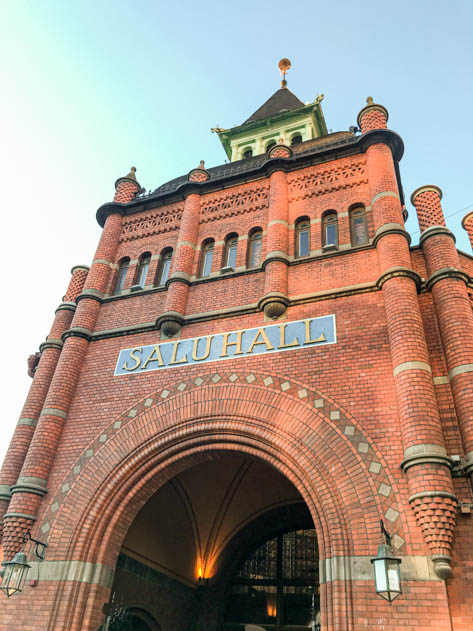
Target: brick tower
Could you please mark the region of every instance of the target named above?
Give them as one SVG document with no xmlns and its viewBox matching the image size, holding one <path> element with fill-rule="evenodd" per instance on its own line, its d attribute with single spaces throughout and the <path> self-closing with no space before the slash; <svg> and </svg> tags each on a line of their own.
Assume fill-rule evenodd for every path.
<svg viewBox="0 0 473 631">
<path fill-rule="evenodd" d="M 282 86 L 243 124 L 230 129 L 214 128 L 231 163 L 209 168 L 203 163 L 147 194 L 136 180 L 136 168 L 117 180 L 114 199 L 96 211 L 102 233 L 91 267 L 76 266 L 39 357 L 31 363 L 32 384 L 0 474 L 0 511 L 5 580 L 15 554 L 24 550 L 30 569 L 22 590 L 8 599 L 0 593 L 0 629 L 68 631 L 136 629 L 242 631 L 250 624 L 277 631 L 307 628 L 338 631 L 412 628 L 457 631 L 472 629 L 473 468 L 473 257 L 456 249 L 455 238 L 445 223 L 438 186 L 421 186 L 411 196 L 421 228 L 420 245 L 411 247 L 399 167 L 404 143 L 388 126 L 388 110 L 369 97 L 351 130 L 328 134 L 320 97 L 305 105 L 287 87 L 288 60 L 281 60 Z M 402 592 L 392 604 L 376 595 L 372 565 L 381 537 L 380 520 L 390 535 L 391 555 L 400 560 Z M 38 557 L 26 534 L 48 545 L 44 560 Z M 472 215 L 463 221 L 473 243 Z"/>
</svg>

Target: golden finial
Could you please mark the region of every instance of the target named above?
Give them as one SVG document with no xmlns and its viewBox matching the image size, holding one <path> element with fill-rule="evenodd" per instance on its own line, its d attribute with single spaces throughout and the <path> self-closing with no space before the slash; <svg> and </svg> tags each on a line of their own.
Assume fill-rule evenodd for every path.
<svg viewBox="0 0 473 631">
<path fill-rule="evenodd" d="M 279 61 L 279 67 L 280 73 L 283 77 L 282 81 L 281 82 L 281 87 L 283 88 L 287 87 L 286 75 L 287 71 L 291 68 L 291 63 L 289 59 L 285 58 L 284 58 Z"/>
<path fill-rule="evenodd" d="M 136 171 L 136 167 L 132 166 L 130 172 L 126 177 L 132 179 L 136 180 L 136 174 L 135 176 Z"/>
<path fill-rule="evenodd" d="M 205 161 L 203 160 L 201 160 L 199 166 L 197 168 L 204 170 L 205 170 Z"/>
<path fill-rule="evenodd" d="M 366 101 L 368 105 L 372 105 L 373 103 L 373 97 L 369 96 L 368 96 L 366 100 Z"/>
</svg>

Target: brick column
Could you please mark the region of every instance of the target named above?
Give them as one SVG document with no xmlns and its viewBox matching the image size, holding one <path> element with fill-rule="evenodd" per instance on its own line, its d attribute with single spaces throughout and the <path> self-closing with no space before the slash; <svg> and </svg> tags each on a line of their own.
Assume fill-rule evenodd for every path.
<svg viewBox="0 0 473 631">
<path fill-rule="evenodd" d="M 383 292 L 399 419 L 404 455 L 401 465 L 407 477 L 410 495 L 409 499 L 425 541 L 433 554 L 435 571 L 442 579 L 451 575 L 449 551 L 450 552 L 455 524 L 457 499 L 454 495 L 450 471 L 451 461 L 446 452 L 438 407 L 433 385 L 432 374 L 417 294 L 421 280 L 412 268 L 409 247 L 410 238 L 405 230 L 392 154 L 388 145 L 379 140 L 366 150 L 372 200 L 371 204 L 376 232 L 375 239 L 380 270 L 378 285 Z M 382 106 L 373 104 L 371 99 L 359 115 L 358 122 L 365 134 L 375 129 L 386 128 L 387 112 Z"/>
<path fill-rule="evenodd" d="M 259 307 L 268 318 L 276 319 L 285 313 L 289 300 L 287 295 L 288 289 L 288 269 L 289 221 L 289 210 L 287 176 L 285 170 L 276 166 L 270 176 L 269 202 L 267 230 L 267 252 L 263 267 L 265 271 L 265 280 L 264 295 L 259 302 Z M 270 159 L 281 158 L 288 158 L 293 154 L 289 147 L 280 144 L 273 147 L 269 153 Z"/>
<path fill-rule="evenodd" d="M 473 250 L 473 211 L 467 214 L 462 220 L 462 226 L 466 231 L 469 237 L 470 243 Z"/>
<path fill-rule="evenodd" d="M 29 486 L 34 490 L 37 483 L 35 479 L 27 480 L 19 477 L 27 453 L 56 368 L 63 344 L 61 336 L 70 326 L 76 308 L 75 300 L 82 290 L 89 267 L 77 266 L 71 270 L 72 276 L 67 290 L 62 302 L 56 310 L 54 321 L 46 341 L 40 345 L 41 358 L 34 375 L 33 381 L 21 413 L 0 473 L 0 543 L 2 539 L 2 533 L 3 517 L 7 510 L 10 501 L 12 487 Z"/>
<path fill-rule="evenodd" d="M 166 337 L 171 337 L 179 333 L 184 320 L 192 269 L 198 238 L 201 201 L 200 195 L 191 190 L 186 197 L 179 233 L 176 251 L 173 257 L 171 274 L 166 284 L 168 288 L 164 313 L 157 320 L 157 325 Z"/>
<path fill-rule="evenodd" d="M 425 186 L 416 190 L 410 198 L 417 212 L 421 234 L 420 240 L 424 253 L 428 276 L 426 283 L 432 294 L 445 356 L 452 393 L 466 457 L 466 469 L 469 475 L 473 477 L 473 314 L 467 290 L 468 276 L 460 270 L 460 264 L 453 234 L 446 228 L 441 203 L 442 192 L 437 186 Z"/>
<path fill-rule="evenodd" d="M 64 344 L 30 445 L 20 475 L 21 483 L 12 488 L 12 495 L 8 509 L 4 517 L 3 545 L 5 559 L 9 560 L 22 546 L 22 532 L 33 527 L 42 497 L 46 494 L 48 480 L 74 392 L 95 324 L 101 301 L 116 254 L 121 227 L 121 214 L 117 212 L 107 217 L 95 257 L 85 283 L 83 291 L 77 298 L 77 306 L 70 328 L 62 334 Z"/>
</svg>

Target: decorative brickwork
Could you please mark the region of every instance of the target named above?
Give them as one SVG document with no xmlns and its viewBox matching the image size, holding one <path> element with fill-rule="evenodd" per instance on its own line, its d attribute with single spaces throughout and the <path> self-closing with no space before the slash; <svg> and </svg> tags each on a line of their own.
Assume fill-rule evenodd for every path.
<svg viewBox="0 0 473 631">
<path fill-rule="evenodd" d="M 214 194 L 205 196 L 202 200 L 201 219 L 201 223 L 205 223 L 229 217 L 235 217 L 244 213 L 248 213 L 267 208 L 269 183 L 267 182 L 258 182 L 258 184 L 244 187 L 240 191 L 236 192 Z"/>
<path fill-rule="evenodd" d="M 81 294 L 86 281 L 89 270 L 88 267 L 81 266 L 77 266 L 71 271 L 72 277 L 65 295 L 64 294 L 63 300 L 67 302 L 74 302 L 79 295 Z"/>
<path fill-rule="evenodd" d="M 172 231 L 178 229 L 182 217 L 183 207 L 183 203 L 175 203 L 163 207 L 148 213 L 141 213 L 137 215 L 132 215 L 123 219 L 123 225 L 121 234 L 119 238 L 120 242 L 126 242 Z"/>
<path fill-rule="evenodd" d="M 441 204 L 441 199 L 442 195 L 441 190 L 437 187 L 425 186 L 416 190 L 411 196 L 411 202 L 416 208 L 419 226 L 422 233 L 426 228 L 433 226 L 446 226 Z"/>
<path fill-rule="evenodd" d="M 418 525 L 421 529 L 426 542 L 433 554 L 450 556 L 454 535 L 456 520 L 457 502 L 455 498 L 446 496 L 426 495 L 426 496 L 414 498 L 411 502 Z"/>
<path fill-rule="evenodd" d="M 348 164 L 341 166 L 335 166 L 327 167 L 325 164 L 315 168 L 307 169 L 299 173 L 293 173 L 288 176 L 290 201 L 315 197 L 345 189 L 367 184 L 366 159 L 358 159 L 352 161 Z"/>
</svg>

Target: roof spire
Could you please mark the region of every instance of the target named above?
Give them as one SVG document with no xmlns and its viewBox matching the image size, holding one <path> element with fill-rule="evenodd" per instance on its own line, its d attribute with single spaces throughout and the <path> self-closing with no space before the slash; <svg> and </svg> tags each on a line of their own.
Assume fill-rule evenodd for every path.
<svg viewBox="0 0 473 631">
<path fill-rule="evenodd" d="M 286 74 L 287 72 L 291 67 L 291 63 L 289 59 L 285 58 L 284 58 L 279 61 L 279 66 L 280 74 L 281 74 L 283 78 L 281 81 L 281 88 L 287 88 Z"/>
</svg>

